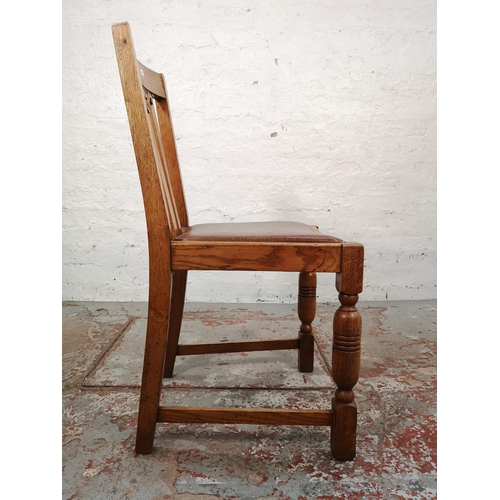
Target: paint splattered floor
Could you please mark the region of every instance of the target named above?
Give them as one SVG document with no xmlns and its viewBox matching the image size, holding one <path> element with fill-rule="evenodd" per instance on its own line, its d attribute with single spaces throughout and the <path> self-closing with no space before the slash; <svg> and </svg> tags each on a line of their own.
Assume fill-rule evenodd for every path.
<svg viewBox="0 0 500 500">
<path fill-rule="evenodd" d="M 359 303 L 363 319 L 362 364 L 360 380 L 355 388 L 359 412 L 357 454 L 355 461 L 342 463 L 331 460 L 328 427 L 158 424 L 154 454 L 143 456 L 133 455 L 147 305 L 135 303 L 65 303 L 63 309 L 63 499 L 242 499 L 436 499 L 436 301 L 430 301 Z M 162 404 L 193 406 L 228 406 L 302 408 L 329 408 L 334 390 L 330 375 L 331 359 L 332 318 L 336 305 L 320 305 L 314 322 L 316 337 L 315 368 L 313 374 L 300 374 L 296 367 L 296 350 L 179 357 L 172 379 L 166 380 Z M 295 336 L 299 325 L 294 305 L 249 305 L 187 304 L 180 343 L 208 342 Z"/>
</svg>

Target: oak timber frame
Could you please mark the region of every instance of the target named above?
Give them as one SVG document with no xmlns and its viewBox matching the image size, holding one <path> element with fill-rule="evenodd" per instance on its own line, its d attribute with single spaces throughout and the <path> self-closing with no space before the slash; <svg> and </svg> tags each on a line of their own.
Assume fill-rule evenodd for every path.
<svg viewBox="0 0 500 500">
<path fill-rule="evenodd" d="M 331 451 L 336 460 L 353 460 L 356 452 L 357 409 L 352 389 L 358 381 L 360 362 L 361 316 L 355 307 L 363 285 L 363 245 L 356 243 L 313 241 L 190 241 L 181 238 L 189 226 L 164 77 L 137 61 L 128 23 L 119 23 L 112 28 L 118 64 L 144 201 L 149 251 L 149 285 L 148 318 L 137 432 L 136 452 L 140 454 L 152 453 L 156 423 L 197 423 L 293 425 L 322 425 L 331 427 Z M 169 407 L 159 406 L 163 377 L 172 377 L 176 355 L 183 355 L 283 349 L 298 349 L 298 367 L 301 372 L 310 372 L 313 368 L 314 338 L 312 328 L 316 305 L 316 272 L 335 273 L 340 306 L 334 314 L 332 363 L 333 379 L 337 386 L 331 409 L 315 410 Z M 214 344 L 178 345 L 188 270 L 281 271 L 299 273 L 298 313 L 301 323 L 298 338 Z"/>
</svg>

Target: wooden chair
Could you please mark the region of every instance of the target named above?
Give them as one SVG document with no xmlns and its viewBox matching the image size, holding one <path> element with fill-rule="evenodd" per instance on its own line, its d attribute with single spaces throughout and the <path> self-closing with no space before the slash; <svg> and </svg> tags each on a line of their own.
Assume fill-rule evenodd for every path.
<svg viewBox="0 0 500 500">
<path fill-rule="evenodd" d="M 316 227 L 296 222 L 271 222 L 204 224 L 189 226 L 168 102 L 164 76 L 149 69 L 137 61 L 128 22 L 112 26 L 114 42 L 145 207 L 149 252 L 149 297 L 147 329 L 135 451 L 140 454 L 152 453 L 156 422 L 291 425 L 323 425 L 331 427 L 331 450 L 336 460 L 351 460 L 355 457 L 357 409 L 352 388 L 358 381 L 360 361 L 361 317 L 355 306 L 362 288 L 363 274 L 363 245 L 356 243 L 346 243 L 335 237 L 321 234 Z M 314 339 L 312 325 L 316 307 L 316 272 L 335 273 L 340 305 L 333 318 L 333 378 L 337 386 L 331 409 L 316 410 L 168 407 L 159 406 L 163 377 L 172 377 L 176 355 L 183 355 L 288 349 L 298 349 L 298 368 L 300 372 L 311 372 L 313 368 Z M 299 272 L 298 315 L 301 323 L 297 339 L 209 344 L 178 345 L 188 270 L 274 271 Z"/>
</svg>

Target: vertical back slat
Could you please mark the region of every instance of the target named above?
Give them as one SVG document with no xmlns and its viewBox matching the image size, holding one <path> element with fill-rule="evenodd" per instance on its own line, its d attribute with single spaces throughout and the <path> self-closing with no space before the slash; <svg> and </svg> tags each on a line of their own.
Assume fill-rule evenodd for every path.
<svg viewBox="0 0 500 500">
<path fill-rule="evenodd" d="M 168 168 L 173 189 L 173 194 L 181 225 L 186 228 L 189 224 L 188 217 L 180 169 L 178 161 L 174 132 L 170 114 L 170 109 L 167 91 L 165 99 L 158 101 L 157 110 L 158 120 L 160 127 L 162 140 L 165 150 Z M 163 81 L 164 81 L 163 75 L 160 75 Z M 165 83 L 164 88 L 166 89 Z"/>
<path fill-rule="evenodd" d="M 162 184 L 162 190 L 164 195 L 168 218 L 172 236 L 175 237 L 181 232 L 181 225 L 178 214 L 175 199 L 173 192 L 173 188 L 170 176 L 170 171 L 164 149 L 159 125 L 156 112 L 156 104 L 153 100 L 150 107 L 150 112 L 148 118 L 150 122 L 153 133 L 153 143 L 158 155 L 158 167 L 160 180 Z"/>
</svg>

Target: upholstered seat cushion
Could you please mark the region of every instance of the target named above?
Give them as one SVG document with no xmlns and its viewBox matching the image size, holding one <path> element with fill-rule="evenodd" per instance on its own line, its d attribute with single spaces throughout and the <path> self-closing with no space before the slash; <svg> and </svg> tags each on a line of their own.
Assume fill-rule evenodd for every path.
<svg viewBox="0 0 500 500">
<path fill-rule="evenodd" d="M 233 241 L 272 242 L 321 243 L 342 243 L 342 240 L 332 236 L 321 234 L 315 226 L 310 226 L 306 224 L 297 222 L 278 221 L 274 222 L 253 222 L 231 223 L 215 223 L 194 225 L 187 228 L 184 232 L 174 239 L 176 241 Z"/>
</svg>

